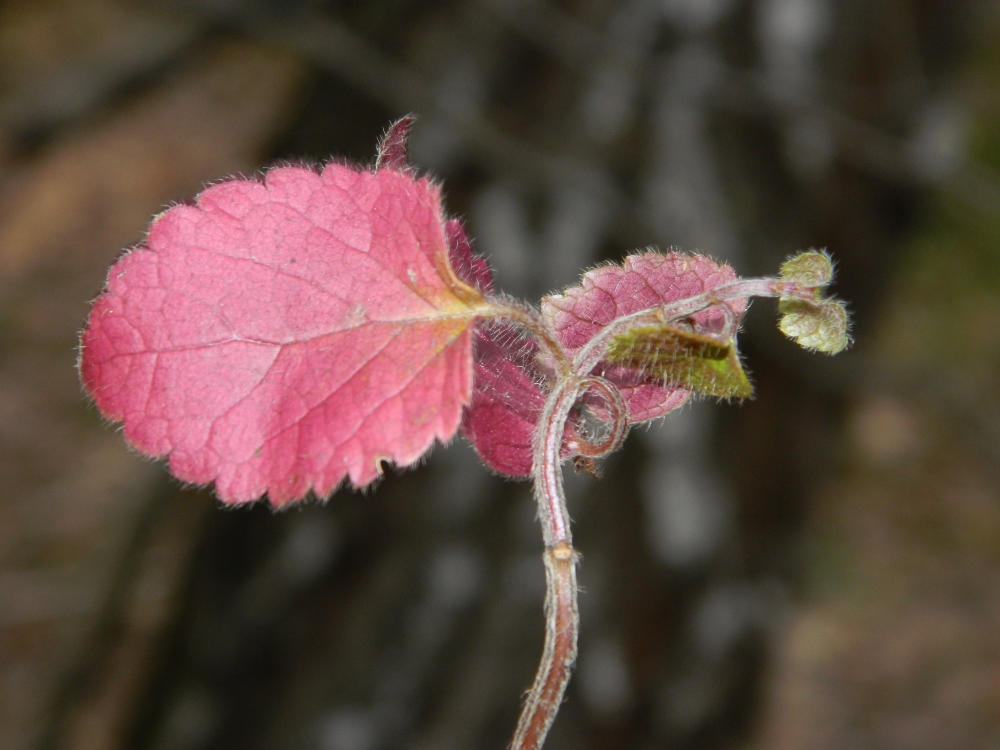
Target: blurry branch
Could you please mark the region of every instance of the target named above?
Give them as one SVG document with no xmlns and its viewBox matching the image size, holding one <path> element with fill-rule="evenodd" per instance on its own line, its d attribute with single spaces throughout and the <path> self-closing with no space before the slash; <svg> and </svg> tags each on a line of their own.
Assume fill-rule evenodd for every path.
<svg viewBox="0 0 1000 750">
<path fill-rule="evenodd" d="M 212 505 L 205 495 L 171 493 L 170 497 L 158 498 L 149 505 L 128 551 L 115 573 L 113 594 L 109 597 L 102 615 L 100 632 L 96 633 L 87 660 L 68 681 L 52 712 L 58 719 L 50 723 L 47 746 L 70 750 L 125 747 L 132 721 L 146 690 L 149 671 L 155 667 L 183 592 L 204 522 Z"/>
<path fill-rule="evenodd" d="M 340 78 L 394 112 L 414 112 L 442 118 L 456 130 L 469 152 L 496 171 L 522 180 L 526 177 L 551 186 L 580 185 L 596 193 L 620 226 L 633 235 L 637 227 L 649 227 L 644 214 L 626 194 L 609 181 L 605 167 L 579 156 L 554 155 L 500 130 L 486 118 L 448 108 L 426 76 L 406 65 L 395 61 L 341 23 L 315 11 L 303 10 L 288 17 L 274 18 L 251 12 L 227 10 L 224 3 L 195 4 L 181 0 L 178 5 L 201 18 L 292 51 Z M 729 69 L 724 71 L 710 97 L 715 106 L 772 124 L 807 115 L 827 124 L 834 138 L 836 158 L 889 183 L 917 187 L 937 186 L 978 211 L 992 215 L 1000 213 L 1000 178 L 982 165 L 958 164 L 936 179 L 923 173 L 913 156 L 912 143 L 826 105 L 783 101 L 769 94 L 758 75 Z M 466 14 L 487 14 L 486 24 L 499 17 L 514 31 L 567 65 L 578 69 L 602 54 L 627 59 L 630 51 L 618 48 L 605 38 L 556 9 L 542 5 L 513 9 L 493 0 L 466 9 Z"/>
<path fill-rule="evenodd" d="M 608 38 L 594 31 L 554 6 L 543 3 L 524 3 L 514 4 L 500 0 L 482 0 L 479 5 L 485 14 L 501 20 L 511 29 L 568 67 L 575 69 L 588 69 L 593 65 L 596 55 L 602 54 L 623 57 L 632 57 L 634 53 L 628 50 L 615 47 Z"/>
<path fill-rule="evenodd" d="M 571 183 L 586 185 L 599 193 L 606 204 L 617 208 L 626 205 L 624 197 L 606 181 L 603 170 L 583 160 L 552 155 L 504 132 L 483 118 L 452 111 L 436 96 L 432 84 L 420 73 L 391 59 L 345 26 L 320 13 L 304 10 L 287 18 L 275 19 L 248 12 L 227 12 L 209 3 L 196 5 L 180 0 L 179 6 L 238 32 L 271 44 L 276 44 L 307 59 L 321 69 L 334 74 L 394 112 L 410 112 L 443 118 L 457 130 L 469 151 L 498 172 L 530 177 L 540 182 L 556 185 Z"/>
<path fill-rule="evenodd" d="M 723 71 L 714 93 L 713 102 L 720 108 L 745 115 L 756 116 L 768 124 L 782 123 L 792 118 L 805 116 L 817 118 L 831 129 L 836 148 L 835 155 L 848 164 L 889 183 L 917 187 L 935 186 L 978 211 L 991 216 L 1000 215 L 1000 175 L 979 163 L 957 163 L 937 180 L 928 176 L 915 161 L 912 141 L 889 134 L 879 128 L 826 105 L 785 101 L 770 94 L 759 75 L 731 69 Z M 501 0 L 485 0 L 480 4 L 484 10 L 500 18 L 514 31 L 569 67 L 582 70 L 591 67 L 598 54 L 625 60 L 633 56 L 632 50 L 614 44 L 611 38 L 596 33 L 556 8 L 543 4 L 513 7 Z"/>
<path fill-rule="evenodd" d="M 817 118 L 829 128 L 834 141 L 836 157 L 859 170 L 892 184 L 918 188 L 937 187 L 978 212 L 991 216 L 1000 216 L 1000 175 L 980 164 L 959 161 L 961 154 L 938 175 L 928 175 L 915 158 L 913 140 L 893 136 L 876 127 L 826 105 L 783 101 L 770 95 L 757 75 L 729 70 L 715 91 L 714 101 L 717 106 L 727 111 L 756 118 L 767 124 L 781 123 L 796 117 L 807 116 Z"/>
</svg>

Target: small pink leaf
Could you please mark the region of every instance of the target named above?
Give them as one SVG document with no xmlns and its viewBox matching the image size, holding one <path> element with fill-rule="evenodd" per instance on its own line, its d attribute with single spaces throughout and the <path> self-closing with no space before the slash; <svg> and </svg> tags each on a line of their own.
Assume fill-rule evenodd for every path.
<svg viewBox="0 0 1000 750">
<path fill-rule="evenodd" d="M 586 273 L 578 286 L 570 287 L 560 294 L 543 298 L 541 305 L 542 314 L 571 356 L 587 344 L 594 335 L 618 318 L 699 294 L 735 280 L 736 276 L 729 265 L 717 263 L 706 257 L 673 252 L 666 254 L 648 252 L 627 257 L 622 265 L 601 266 Z M 654 419 L 682 405 L 690 397 L 691 392 L 623 366 L 600 363 L 594 371 L 617 385 L 628 407 L 630 422 L 635 423 Z M 696 331 L 709 334 L 722 331 L 729 317 L 722 310 L 710 308 L 693 315 L 690 321 Z M 745 300 L 725 302 L 737 321 L 745 309 Z"/>
<path fill-rule="evenodd" d="M 376 162 L 375 170 L 386 169 L 392 169 L 398 171 L 406 171 L 410 169 L 408 158 L 408 143 L 409 133 L 416 118 L 408 114 L 391 125 L 379 145 Z"/>
<path fill-rule="evenodd" d="M 475 370 L 472 401 L 466 409 L 462 430 L 485 463 L 498 473 L 511 477 L 528 477 L 532 474 L 534 433 L 548 394 L 545 377 L 536 360 L 540 349 L 534 338 L 521 336 L 516 327 L 503 323 L 478 323 L 475 332 Z M 564 431 L 563 457 L 576 455 L 578 447 L 584 440 L 578 415 L 572 413 Z"/>
<path fill-rule="evenodd" d="M 437 440 L 451 439 L 471 394 L 473 320 L 486 302 L 452 271 L 438 188 L 388 167 L 373 174 L 330 163 L 321 173 L 298 167 L 271 169 L 263 183 L 236 179 L 205 190 L 193 206 L 174 207 L 153 221 L 146 244 L 123 257 L 110 271 L 106 290 L 94 305 L 82 338 L 81 378 L 105 416 L 123 421 L 126 438 L 144 454 L 169 457 L 172 472 L 183 480 L 198 483 L 216 482 L 218 495 L 227 502 L 246 502 L 265 494 L 278 506 L 313 492 L 326 496 L 346 477 L 359 488 L 379 477 L 383 462 L 411 465 Z"/>
</svg>

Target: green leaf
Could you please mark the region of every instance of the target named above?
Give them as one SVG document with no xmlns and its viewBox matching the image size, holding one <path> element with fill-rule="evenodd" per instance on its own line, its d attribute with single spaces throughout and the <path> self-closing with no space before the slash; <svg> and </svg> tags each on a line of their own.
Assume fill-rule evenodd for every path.
<svg viewBox="0 0 1000 750">
<path fill-rule="evenodd" d="M 802 252 L 786 261 L 780 269 L 780 277 L 782 281 L 797 282 L 809 287 L 824 287 L 832 280 L 833 268 L 830 258 L 824 253 L 813 250 L 806 252 Z"/>
<path fill-rule="evenodd" d="M 664 324 L 637 327 L 614 338 L 611 343 L 605 359 L 609 362 L 638 370 L 649 376 L 708 396 L 743 399 L 752 395 L 752 387 L 743 370 L 733 342 L 721 340 Z"/>
<path fill-rule="evenodd" d="M 783 314 L 778 326 L 780 330 L 804 348 L 831 354 L 835 354 L 845 349 L 849 343 L 847 314 L 843 303 L 830 299 L 813 302 L 793 297 L 782 297 L 779 301 L 779 312 Z"/>
</svg>

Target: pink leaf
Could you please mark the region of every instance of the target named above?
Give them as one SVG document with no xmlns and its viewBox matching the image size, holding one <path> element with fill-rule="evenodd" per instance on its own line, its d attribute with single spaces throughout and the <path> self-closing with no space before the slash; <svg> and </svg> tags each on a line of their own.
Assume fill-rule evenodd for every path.
<svg viewBox="0 0 1000 750">
<path fill-rule="evenodd" d="M 508 324 L 479 322 L 474 331 L 475 354 L 474 363 L 473 394 L 463 419 L 463 431 L 485 463 L 498 473 L 522 478 L 531 475 L 533 458 L 532 443 L 534 428 L 545 402 L 545 395 L 539 385 L 543 377 L 534 361 L 539 349 L 534 339 L 521 337 L 515 328 Z M 490 293 L 493 288 L 492 275 L 487 260 L 474 254 L 461 222 L 453 219 L 447 222 L 451 263 L 459 277 L 483 292 Z"/>
<path fill-rule="evenodd" d="M 534 432 L 548 394 L 544 374 L 535 361 L 540 349 L 534 338 L 521 336 L 515 327 L 504 323 L 480 324 L 475 329 L 475 374 L 472 400 L 465 413 L 463 431 L 485 463 L 500 474 L 512 477 L 528 477 L 532 474 Z M 583 439 L 578 416 L 572 413 L 564 431 L 564 458 L 576 454 L 576 448 Z"/>
<path fill-rule="evenodd" d="M 449 255 L 451 264 L 459 278 L 484 293 L 489 294 L 493 292 L 493 283 L 491 270 L 486 259 L 473 253 L 470 241 L 460 221 L 456 219 L 449 219 L 446 224 L 446 230 L 449 246 Z"/>
<path fill-rule="evenodd" d="M 535 362 L 538 346 L 533 339 L 521 337 L 514 327 L 506 324 L 480 325 L 475 330 L 475 371 L 473 396 L 463 421 L 463 431 L 487 465 L 501 474 L 516 477 L 531 476 L 533 456 L 532 441 L 535 427 L 545 403 L 546 396 L 539 384 L 543 378 Z"/>
<path fill-rule="evenodd" d="M 649 252 L 627 257 L 622 265 L 602 266 L 587 272 L 579 285 L 568 288 L 563 293 L 542 298 L 541 309 L 543 316 L 571 356 L 588 343 L 592 337 L 617 318 L 699 294 L 737 279 L 729 265 L 717 263 L 706 257 L 673 252 L 666 254 Z M 648 377 L 628 368 L 601 363 L 593 372 L 607 378 L 618 386 L 629 410 L 629 421 L 635 423 L 654 419 L 682 405 L 691 395 L 690 391 Z M 720 332 L 728 319 L 723 310 L 709 308 L 692 316 L 692 324 L 704 333 Z M 745 309 L 745 301 L 726 302 L 737 321 Z"/>
<path fill-rule="evenodd" d="M 218 494 L 226 502 L 246 502 L 267 493 L 273 505 L 285 504 L 310 491 L 326 496 L 346 477 L 359 488 L 379 477 L 383 462 L 411 465 L 437 440 L 451 439 L 471 394 L 473 321 L 485 300 L 452 271 L 438 188 L 390 168 L 367 173 L 331 163 L 320 173 L 297 167 L 271 169 L 263 183 L 236 179 L 205 190 L 193 206 L 174 207 L 153 221 L 146 244 L 123 257 L 110 271 L 106 291 L 95 303 L 82 338 L 81 378 L 105 416 L 123 421 L 126 438 L 144 454 L 169 457 L 171 469 L 178 478 L 197 483 L 215 481 Z"/>
<path fill-rule="evenodd" d="M 391 125 L 379 145 L 375 167 L 375 171 L 388 168 L 398 171 L 406 171 L 410 169 L 408 159 L 408 143 L 409 133 L 416 118 L 408 114 Z"/>
</svg>

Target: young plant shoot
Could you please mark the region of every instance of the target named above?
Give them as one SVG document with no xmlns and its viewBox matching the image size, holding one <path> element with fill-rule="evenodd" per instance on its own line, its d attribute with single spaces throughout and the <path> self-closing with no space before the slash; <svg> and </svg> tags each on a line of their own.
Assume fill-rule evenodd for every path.
<svg viewBox="0 0 1000 750">
<path fill-rule="evenodd" d="M 844 304 L 823 295 L 833 273 L 826 253 L 806 251 L 785 262 L 777 278 L 739 279 L 730 267 L 700 255 L 646 251 L 586 272 L 578 285 L 542 299 L 539 310 L 496 292 L 488 264 L 473 251 L 461 223 L 444 212 L 439 187 L 408 166 L 406 145 L 412 117 L 390 127 L 372 169 L 342 166 L 272 168 L 262 180 L 234 179 L 208 188 L 190 205 L 175 206 L 154 218 L 145 241 L 112 266 L 105 289 L 94 305 L 81 339 L 80 376 L 105 417 L 123 423 L 126 441 L 147 455 L 168 458 L 171 472 L 186 483 L 214 484 L 218 497 L 229 505 L 265 498 L 277 508 L 313 495 L 324 498 L 345 482 L 358 489 L 372 484 L 389 464 L 412 466 L 438 441 L 447 442 L 461 429 L 487 465 L 502 475 L 533 478 L 545 545 L 547 629 L 543 657 L 514 736 L 514 750 L 540 749 L 563 697 L 577 650 L 577 564 L 563 490 L 562 463 L 570 458 L 583 468 L 618 448 L 632 425 L 661 417 L 696 395 L 742 400 L 753 392 L 738 355 L 737 334 L 750 297 L 777 297 L 781 330 L 805 348 L 832 354 L 849 345 Z M 597 436 L 586 425 L 604 424 Z"/>
</svg>

